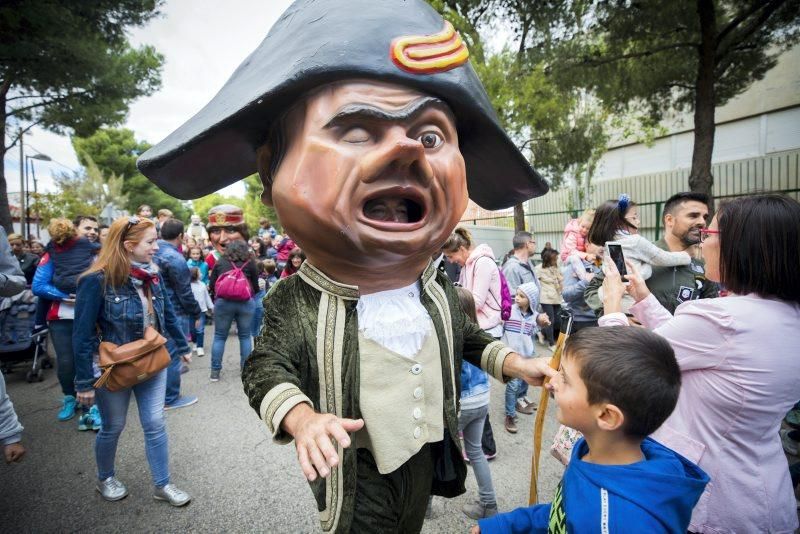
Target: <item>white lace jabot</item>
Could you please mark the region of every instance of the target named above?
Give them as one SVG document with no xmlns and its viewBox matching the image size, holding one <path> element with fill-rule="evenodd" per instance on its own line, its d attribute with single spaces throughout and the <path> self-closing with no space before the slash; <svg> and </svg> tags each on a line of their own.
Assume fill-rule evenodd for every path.
<svg viewBox="0 0 800 534">
<path fill-rule="evenodd" d="M 421 348 L 426 335 L 430 332 L 432 322 L 427 311 L 421 304 L 420 298 L 419 283 L 415 282 L 407 287 L 360 296 L 357 307 L 359 330 L 362 335 L 386 348 L 412 360 Z"/>
</svg>

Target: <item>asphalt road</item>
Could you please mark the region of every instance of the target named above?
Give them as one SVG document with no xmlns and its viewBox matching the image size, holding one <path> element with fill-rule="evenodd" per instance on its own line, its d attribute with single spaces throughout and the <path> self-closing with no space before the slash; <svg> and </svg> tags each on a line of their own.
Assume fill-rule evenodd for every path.
<svg viewBox="0 0 800 534">
<path fill-rule="evenodd" d="M 47 370 L 45 382 L 28 384 L 22 370 L 6 376 L 7 388 L 24 428 L 23 442 L 28 452 L 21 464 L 9 466 L 0 462 L 0 532 L 319 532 L 313 497 L 297 465 L 293 444 L 281 446 L 272 443 L 265 426 L 246 402 L 238 372 L 238 340 L 231 336 L 227 344 L 221 381 L 209 383 L 210 356 L 193 360 L 189 373 L 183 375 L 182 393 L 199 396 L 197 405 L 167 412 L 172 481 L 194 497 L 190 505 L 179 509 L 154 500 L 135 403 L 131 403 L 127 427 L 121 436 L 117 456 L 117 475 L 128 487 L 130 495 L 119 503 L 104 502 L 94 488 L 96 473 L 93 451 L 94 432 L 77 432 L 77 417 L 65 423 L 56 420 L 62 394 L 54 370 Z M 534 415 L 520 416 L 518 433 L 512 436 L 503 429 L 503 385 L 493 382 L 491 414 L 499 455 L 490 463 L 500 511 L 527 505 Z M 474 522 L 464 516 L 460 507 L 477 496 L 477 485 L 470 470 L 467 480 L 467 493 L 455 499 L 434 498 L 434 516 L 425 523 L 423 533 L 466 532 Z M 544 451 L 541 496 L 549 501 L 562 472 L 562 467 Z M 551 401 L 543 443 L 549 444 L 556 427 Z M 529 391 L 538 402 L 539 388 Z M 210 328 L 205 336 L 209 346 L 212 335 Z M 549 354 L 548 350 L 538 347 L 540 354 Z"/>
</svg>

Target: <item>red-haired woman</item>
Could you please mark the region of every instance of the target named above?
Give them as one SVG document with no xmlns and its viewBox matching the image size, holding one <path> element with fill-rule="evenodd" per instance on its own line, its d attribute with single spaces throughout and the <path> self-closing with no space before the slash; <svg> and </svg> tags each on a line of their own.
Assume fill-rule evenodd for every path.
<svg viewBox="0 0 800 534">
<path fill-rule="evenodd" d="M 164 500 L 175 506 L 182 506 L 190 501 L 190 495 L 171 484 L 168 462 L 168 442 L 163 412 L 165 399 L 166 369 L 132 387 L 113 392 L 103 387 L 95 389 L 94 352 L 100 339 L 120 345 L 141 339 L 147 326 L 151 326 L 174 339 L 181 354 L 188 354 L 190 350 L 169 300 L 166 296 L 163 282 L 152 259 L 158 247 L 155 225 L 151 220 L 139 217 L 128 217 L 114 222 L 98 259 L 79 280 L 77 292 L 74 331 L 74 344 L 77 396 L 80 403 L 90 405 L 96 402 L 102 417 L 102 427 L 96 439 L 95 450 L 98 472 L 97 489 L 105 500 L 116 501 L 127 496 L 127 489 L 115 476 L 115 456 L 119 437 L 125 426 L 131 395 L 135 395 L 141 424 L 144 432 L 145 449 L 155 487 L 154 498 Z"/>
</svg>

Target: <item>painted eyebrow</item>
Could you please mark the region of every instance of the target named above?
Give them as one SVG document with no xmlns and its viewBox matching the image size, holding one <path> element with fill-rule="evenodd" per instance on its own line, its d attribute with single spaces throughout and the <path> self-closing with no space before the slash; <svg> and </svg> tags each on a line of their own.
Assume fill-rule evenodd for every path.
<svg viewBox="0 0 800 534">
<path fill-rule="evenodd" d="M 429 108 L 435 108 L 443 111 L 451 116 L 450 110 L 442 100 L 434 97 L 422 97 L 413 101 L 401 109 L 394 111 L 390 111 L 365 103 L 356 103 L 345 105 L 325 124 L 324 129 L 333 128 L 354 120 L 360 120 L 390 122 L 406 122 L 414 119 Z"/>
</svg>

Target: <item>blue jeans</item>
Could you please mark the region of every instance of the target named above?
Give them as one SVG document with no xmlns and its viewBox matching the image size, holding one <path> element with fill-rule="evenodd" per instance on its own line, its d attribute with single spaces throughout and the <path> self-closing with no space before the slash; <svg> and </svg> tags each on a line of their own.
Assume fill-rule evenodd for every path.
<svg viewBox="0 0 800 534">
<path fill-rule="evenodd" d="M 167 340 L 166 347 L 170 355 L 171 362 L 167 370 L 165 403 L 168 405 L 173 404 L 180 396 L 182 356 L 178 351 L 178 346 L 171 336 L 167 335 Z M 177 323 L 181 326 L 184 336 L 188 339 L 189 332 L 188 328 L 189 324 L 186 320 L 185 316 L 176 313 Z"/>
<path fill-rule="evenodd" d="M 163 370 L 150 379 L 132 387 L 112 393 L 105 388 L 96 389 L 96 401 L 102 420 L 102 428 L 98 434 L 95 443 L 95 452 L 98 471 L 98 478 L 102 480 L 115 475 L 115 457 L 119 437 L 125 426 L 132 392 L 135 396 L 141 424 L 144 432 L 145 450 L 154 485 L 160 487 L 169 483 L 170 479 L 168 460 L 168 442 L 164 414 L 164 402 L 167 371 Z"/>
<path fill-rule="evenodd" d="M 459 428 L 463 434 L 465 450 L 473 469 L 478 485 L 480 502 L 486 506 L 496 505 L 496 498 L 493 486 L 490 469 L 481 444 L 484 426 L 489 406 L 485 405 L 474 409 L 462 409 L 459 418 Z"/>
<path fill-rule="evenodd" d="M 57 375 L 63 394 L 68 395 L 75 396 L 76 392 L 74 381 L 75 381 L 75 371 L 73 346 L 72 342 L 73 338 L 73 320 L 62 319 L 58 320 L 50 321 L 48 325 L 50 338 L 52 342 L 56 355 L 57 363 Z"/>
<path fill-rule="evenodd" d="M 254 297 L 255 308 L 252 325 L 251 332 L 252 337 L 259 335 L 262 321 L 264 313 L 263 305 L 262 301 L 266 294 L 266 290 L 262 290 L 257 293 Z"/>
<path fill-rule="evenodd" d="M 215 304 L 214 337 L 212 348 L 211 369 L 218 370 L 222 368 L 222 362 L 226 340 L 232 323 L 236 321 L 240 346 L 240 365 L 243 366 L 245 361 L 252 351 L 252 341 L 250 329 L 252 325 L 255 305 L 253 298 L 246 301 L 235 301 L 218 298 Z"/>
<path fill-rule="evenodd" d="M 199 319 L 199 323 L 196 328 L 193 320 L 191 323 L 191 329 L 194 335 L 194 340 L 197 348 L 204 348 L 204 332 L 206 320 L 206 313 L 202 313 L 195 319 Z"/>
<path fill-rule="evenodd" d="M 515 416 L 515 409 L 516 401 L 526 395 L 528 390 L 528 384 L 523 380 L 518 378 L 514 378 L 508 381 L 505 388 L 505 410 L 506 416 Z"/>
</svg>

